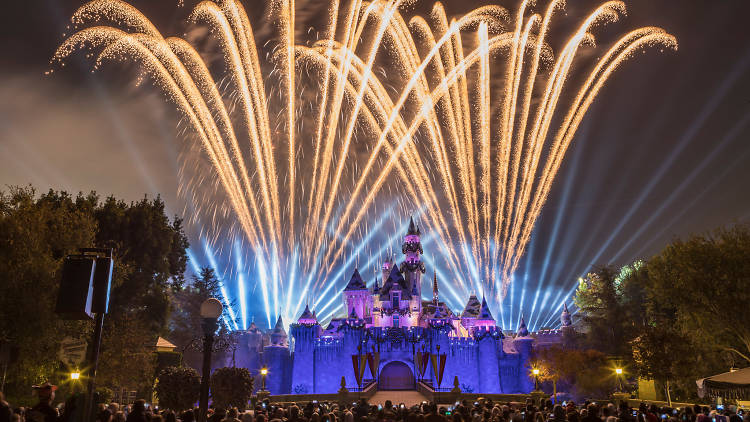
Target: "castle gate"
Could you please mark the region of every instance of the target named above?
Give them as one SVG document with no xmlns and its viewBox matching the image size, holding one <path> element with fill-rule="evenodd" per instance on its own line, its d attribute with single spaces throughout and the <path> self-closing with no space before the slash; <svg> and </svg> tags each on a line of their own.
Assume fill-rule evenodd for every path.
<svg viewBox="0 0 750 422">
<path fill-rule="evenodd" d="M 378 389 L 381 390 L 414 390 L 416 387 L 414 374 L 408 365 L 399 361 L 392 361 L 384 366 L 381 371 L 379 376 Z"/>
</svg>

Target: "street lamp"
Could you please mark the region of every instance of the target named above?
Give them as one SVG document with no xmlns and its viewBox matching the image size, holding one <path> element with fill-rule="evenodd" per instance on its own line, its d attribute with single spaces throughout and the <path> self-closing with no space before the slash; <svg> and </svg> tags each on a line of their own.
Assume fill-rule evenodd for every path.
<svg viewBox="0 0 750 422">
<path fill-rule="evenodd" d="M 262 376 L 262 386 L 261 390 L 265 390 L 266 388 L 266 377 L 268 373 L 268 371 L 267 367 L 262 367 L 264 368 L 261 368 L 260 372 Z"/>
<path fill-rule="evenodd" d="M 206 422 L 207 418 L 210 372 L 211 374 L 211 356 L 214 338 L 214 334 L 218 328 L 218 320 L 223 312 L 223 307 L 220 301 L 214 298 L 209 298 L 202 303 L 200 309 L 200 314 L 202 321 L 202 327 L 204 335 L 203 344 L 203 359 L 202 376 L 200 390 L 199 409 L 198 422 Z"/>
<path fill-rule="evenodd" d="M 80 372 L 72 372 L 70 375 L 71 380 L 72 380 L 76 381 L 80 379 Z"/>
<path fill-rule="evenodd" d="M 618 391 L 621 392 L 623 391 L 622 379 L 623 369 L 619 367 L 615 368 L 615 370 L 618 381 Z"/>
<path fill-rule="evenodd" d="M 538 382 L 540 370 L 538 368 L 534 368 L 533 370 L 532 368 L 532 374 L 534 375 L 535 379 L 535 391 L 538 391 L 539 389 L 539 382 Z"/>
</svg>

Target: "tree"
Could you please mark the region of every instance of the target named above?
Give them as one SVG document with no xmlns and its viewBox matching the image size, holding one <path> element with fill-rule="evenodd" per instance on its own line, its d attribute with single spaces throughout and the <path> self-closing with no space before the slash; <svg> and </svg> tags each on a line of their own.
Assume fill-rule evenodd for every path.
<svg viewBox="0 0 750 422">
<path fill-rule="evenodd" d="M 165 334 L 170 310 L 170 292 L 183 286 L 187 257 L 186 251 L 188 243 L 182 228 L 182 220 L 175 216 L 171 222 L 165 214 L 164 202 L 158 197 L 151 199 L 146 198 L 129 204 L 110 196 L 100 203 L 95 195 L 89 195 L 88 207 L 92 210 L 98 224 L 96 239 L 97 246 L 115 248 L 115 261 L 117 266 L 114 273 L 110 303 L 110 312 L 105 321 L 101 363 L 102 382 L 112 387 L 127 387 L 148 393 L 153 383 L 155 363 L 154 346 L 159 335 Z"/>
<path fill-rule="evenodd" d="M 194 339 L 200 338 L 203 334 L 200 313 L 200 306 L 206 299 L 214 297 L 221 297 L 220 288 L 222 284 L 211 267 L 203 267 L 198 275 L 193 275 L 191 284 L 173 292 L 172 299 L 174 306 L 170 321 L 170 339 L 184 351 Z"/>
<path fill-rule="evenodd" d="M 7 390 L 10 396 L 25 396 L 29 385 L 48 380 L 54 382 L 67 378 L 68 374 L 55 372 L 61 367 L 57 357 L 60 340 L 68 336 L 89 338 L 93 325 L 79 321 L 67 322 L 59 320 L 54 311 L 63 259 L 83 247 L 114 247 L 116 264 L 110 298 L 110 313 L 106 316 L 99 372 L 99 385 L 113 387 L 132 384 L 150 385 L 153 380 L 153 369 L 147 370 L 157 336 L 164 332 L 169 311 L 168 292 L 182 285 L 186 259 L 187 240 L 183 232 L 181 220 L 175 217 L 171 222 L 164 213 L 164 205 L 160 198 L 128 204 L 111 197 L 102 202 L 95 193 L 73 197 L 65 192 L 50 191 L 38 197 L 33 188 L 12 187 L 6 192 L 0 192 L 0 273 L 5 278 L 0 285 L 0 339 L 19 347 L 20 360 L 9 369 Z M 121 364 L 128 361 L 131 366 Z"/>
<path fill-rule="evenodd" d="M 598 351 L 589 349 L 587 350 L 569 349 L 557 346 L 535 350 L 532 358 L 533 366 L 540 370 L 540 381 L 550 381 L 557 385 L 556 391 L 566 391 L 576 397 L 606 396 L 614 389 L 616 380 L 612 376 L 612 372 L 607 356 Z"/>
<path fill-rule="evenodd" d="M 645 326 L 640 335 L 631 342 L 633 353 L 634 366 L 641 378 L 656 380 L 664 383 L 667 401 L 671 402 L 670 389 L 670 382 L 684 378 L 687 373 L 691 381 L 694 380 L 691 369 L 697 365 L 697 355 L 694 351 L 692 342 L 680 332 L 665 324 Z"/>
<path fill-rule="evenodd" d="M 70 194 L 51 192 L 38 198 L 33 188 L 12 187 L 6 192 L 0 192 L 0 309 L 0 339 L 18 348 L 18 361 L 8 367 L 6 394 L 17 403 L 24 403 L 30 385 L 53 378 L 58 365 L 58 349 L 61 339 L 68 336 L 82 337 L 90 333 L 90 325 L 76 321 L 61 321 L 54 313 L 62 262 L 67 254 L 75 253 L 79 247 L 91 246 L 96 230 L 96 222 L 92 215 L 79 209 Z"/>
<path fill-rule="evenodd" d="M 585 333 L 584 344 L 588 347 L 612 356 L 627 357 L 631 355 L 629 342 L 639 333 L 642 326 L 646 323 L 645 315 L 645 280 L 643 262 L 637 262 L 632 265 L 623 267 L 619 270 L 607 266 L 597 268 L 580 281 L 576 292 L 575 303 L 579 307 Z"/>
<path fill-rule="evenodd" d="M 252 396 L 253 388 L 253 379 L 247 368 L 225 367 L 216 370 L 211 377 L 211 383 L 212 401 L 219 407 L 224 408 L 237 407 L 243 410 Z"/>
<path fill-rule="evenodd" d="M 750 319 L 750 252 L 750 225 L 737 225 L 727 229 L 722 228 L 709 235 L 691 237 L 686 240 L 676 240 L 648 262 L 649 278 L 652 284 L 651 294 L 654 302 L 674 311 L 674 320 L 683 333 L 693 338 L 708 339 L 702 346 L 712 348 L 714 352 L 727 351 L 750 364 L 750 327 L 747 323 Z"/>
<path fill-rule="evenodd" d="M 156 387 L 156 395 L 162 408 L 170 409 L 175 411 L 179 411 L 191 408 L 198 401 L 200 392 L 200 377 L 198 373 L 195 369 L 188 367 L 176 367 L 172 366 L 166 368 L 158 375 Z"/>
</svg>

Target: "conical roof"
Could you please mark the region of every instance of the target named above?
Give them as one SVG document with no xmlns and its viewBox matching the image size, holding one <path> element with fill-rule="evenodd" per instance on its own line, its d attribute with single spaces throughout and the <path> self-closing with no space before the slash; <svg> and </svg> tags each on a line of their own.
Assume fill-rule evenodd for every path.
<svg viewBox="0 0 750 422">
<path fill-rule="evenodd" d="M 419 236 L 420 234 L 419 228 L 415 225 L 413 218 L 414 217 L 410 217 L 410 221 L 407 233 L 407 235 L 415 235 Z"/>
<path fill-rule="evenodd" d="M 494 317 L 492 315 L 488 305 L 485 298 L 483 297 L 478 317 L 476 318 L 479 320 L 488 320 L 495 321 Z"/>
<path fill-rule="evenodd" d="M 367 290 L 366 285 L 356 267 L 349 282 L 345 288 L 345 291 L 363 290 Z"/>
<path fill-rule="evenodd" d="M 563 306 L 563 311 L 561 315 L 561 326 L 564 327 L 568 327 L 572 325 L 572 321 L 570 312 L 569 311 L 566 303 L 564 303 Z"/>
<path fill-rule="evenodd" d="M 529 336 L 529 332 L 526 325 L 525 321 L 523 317 L 521 317 L 521 320 L 519 328 L 517 332 L 517 337 L 527 337 Z"/>
<path fill-rule="evenodd" d="M 286 334 L 283 323 L 282 317 L 280 314 L 273 330 L 272 331 L 272 335 L 281 335 L 286 336 Z"/>
<path fill-rule="evenodd" d="M 308 305 L 307 304 L 303 312 L 299 318 L 298 317 L 298 322 L 301 322 L 306 323 L 316 321 L 316 317 L 315 316 L 310 310 Z"/>
<path fill-rule="evenodd" d="M 469 298 L 464 310 L 461 315 L 461 318 L 478 318 L 481 308 L 481 304 L 477 299 L 476 295 L 472 294 Z"/>
<path fill-rule="evenodd" d="M 391 268 L 391 271 L 384 285 L 380 290 L 381 300 L 387 300 L 386 294 L 387 296 L 391 290 L 396 289 L 401 290 L 403 299 L 411 299 L 411 293 L 406 283 L 406 281 L 396 265 Z"/>
</svg>

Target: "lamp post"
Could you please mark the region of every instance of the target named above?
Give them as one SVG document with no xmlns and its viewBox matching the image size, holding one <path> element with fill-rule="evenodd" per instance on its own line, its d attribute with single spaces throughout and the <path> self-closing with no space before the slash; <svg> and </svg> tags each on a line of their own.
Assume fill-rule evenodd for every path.
<svg viewBox="0 0 750 422">
<path fill-rule="evenodd" d="M 260 372 L 262 376 L 262 383 L 261 390 L 264 391 L 265 391 L 266 387 L 266 379 L 268 372 L 268 371 L 267 367 L 263 367 L 260 371 Z"/>
<path fill-rule="evenodd" d="M 534 368 L 533 370 L 532 368 L 532 373 L 534 376 L 535 387 L 535 391 L 539 391 L 539 375 L 540 371 L 538 368 Z"/>
<path fill-rule="evenodd" d="M 207 418 L 208 399 L 211 368 L 211 357 L 213 346 L 214 334 L 218 328 L 218 319 L 221 315 L 223 311 L 223 307 L 220 301 L 214 298 L 209 298 L 202 303 L 200 309 L 200 314 L 202 321 L 202 328 L 204 333 L 203 346 L 203 357 L 202 376 L 200 390 L 199 409 L 198 422 L 206 422 Z"/>
<path fill-rule="evenodd" d="M 623 369 L 619 367 L 615 368 L 615 370 L 618 382 L 618 392 L 623 392 L 623 388 L 622 379 Z"/>
</svg>

